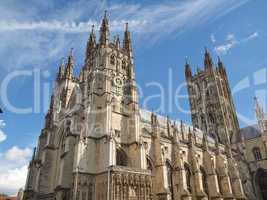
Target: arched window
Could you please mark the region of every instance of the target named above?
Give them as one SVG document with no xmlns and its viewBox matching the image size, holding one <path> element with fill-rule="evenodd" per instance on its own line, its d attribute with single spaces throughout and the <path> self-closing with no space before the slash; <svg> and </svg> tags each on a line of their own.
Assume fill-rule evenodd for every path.
<svg viewBox="0 0 267 200">
<path fill-rule="evenodd" d="M 191 193 L 192 192 L 191 187 L 191 173 L 189 165 L 185 163 L 184 166 L 185 171 L 186 175 L 186 180 L 187 190 Z"/>
<path fill-rule="evenodd" d="M 255 160 L 261 160 L 262 158 L 262 157 L 261 153 L 260 148 L 256 147 L 254 147 L 252 151 L 253 151 L 253 153 Z"/>
<path fill-rule="evenodd" d="M 110 57 L 110 64 L 115 65 L 115 56 L 112 54 Z"/>
<path fill-rule="evenodd" d="M 126 154 L 122 149 L 118 148 L 116 150 L 116 165 L 123 166 L 127 166 L 127 156 Z"/>
<path fill-rule="evenodd" d="M 207 175 L 203 167 L 200 168 L 200 169 L 202 177 L 202 182 L 204 191 L 208 196 L 209 192 L 208 187 Z"/>
</svg>

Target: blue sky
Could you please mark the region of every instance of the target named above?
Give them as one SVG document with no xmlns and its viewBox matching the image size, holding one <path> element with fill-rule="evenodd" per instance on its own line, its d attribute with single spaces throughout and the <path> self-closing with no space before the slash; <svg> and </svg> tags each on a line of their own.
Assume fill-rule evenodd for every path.
<svg viewBox="0 0 267 200">
<path fill-rule="evenodd" d="M 92 24 L 98 25 L 106 8 L 108 11 L 111 28 L 111 35 L 122 34 L 124 23 L 128 20 L 132 33 L 136 70 L 137 81 L 143 92 L 140 101 L 141 106 L 150 109 L 158 109 L 161 102 L 159 97 L 152 98 L 147 101 L 147 97 L 160 94 L 159 88 L 150 84 L 156 82 L 162 84 L 165 92 L 162 109 L 158 112 L 190 123 L 190 115 L 178 110 L 174 102 L 176 89 L 184 83 L 184 65 L 186 56 L 195 71 L 203 66 L 204 46 L 207 46 L 216 63 L 218 54 L 225 64 L 228 74 L 229 81 L 234 94 L 234 102 L 238 113 L 241 127 L 255 123 L 254 106 L 253 96 L 258 96 L 266 108 L 266 86 L 267 76 L 266 71 L 267 59 L 266 52 L 267 32 L 266 18 L 267 2 L 263 0 L 162 0 L 123 1 L 119 0 L 108 1 L 90 0 L 71 0 L 43 1 L 31 0 L 25 1 L 12 0 L 0 2 L 0 71 L 1 96 L 0 103 L 5 112 L 0 118 L 0 192 L 15 193 L 18 188 L 23 186 L 27 168 L 27 164 L 44 123 L 44 117 L 48 103 L 48 94 L 40 92 L 40 113 L 37 109 L 27 114 L 19 114 L 10 110 L 4 101 L 3 92 L 6 78 L 17 72 L 26 74 L 15 78 L 8 84 L 7 97 L 11 104 L 17 107 L 24 108 L 34 106 L 34 79 L 31 73 L 40 74 L 40 87 L 43 92 L 47 87 L 51 89 L 61 57 L 66 57 L 70 48 L 74 48 L 76 70 L 77 75 L 83 63 L 86 41 Z M 179 101 L 181 107 L 185 110 L 189 110 L 187 98 Z M 187 90 L 183 86 L 178 95 L 185 95 Z"/>
</svg>

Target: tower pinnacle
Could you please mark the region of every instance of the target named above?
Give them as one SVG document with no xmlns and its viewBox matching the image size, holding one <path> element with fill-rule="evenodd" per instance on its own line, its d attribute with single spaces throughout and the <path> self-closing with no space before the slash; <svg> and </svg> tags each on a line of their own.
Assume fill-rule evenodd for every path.
<svg viewBox="0 0 267 200">
<path fill-rule="evenodd" d="M 73 48 L 71 48 L 70 53 L 68 57 L 68 60 L 67 65 L 65 71 L 65 78 L 68 79 L 72 79 L 73 75 L 74 62 L 73 53 Z"/>
<path fill-rule="evenodd" d="M 188 58 L 186 56 L 185 63 L 185 72 L 186 78 L 192 77 L 192 71 L 190 66 L 188 62 Z"/>
<path fill-rule="evenodd" d="M 57 78 L 58 81 L 62 79 L 63 79 L 65 71 L 64 73 L 64 69 L 65 68 L 64 61 L 64 57 L 63 59 L 62 57 L 61 62 L 59 66 Z"/>
<path fill-rule="evenodd" d="M 100 29 L 100 44 L 102 45 L 106 45 L 108 44 L 109 36 L 109 25 L 107 15 L 107 11 L 105 11 L 104 17 L 102 21 L 102 23 Z"/>
<path fill-rule="evenodd" d="M 87 58 L 89 54 L 90 54 L 92 50 L 96 45 L 96 36 L 94 30 L 94 25 L 92 25 L 91 34 L 90 32 L 89 38 L 87 44 L 86 54 L 86 58 Z"/>
<path fill-rule="evenodd" d="M 260 103 L 257 97 L 254 97 L 255 103 L 256 116 L 258 121 L 260 121 L 264 120 L 265 116 L 265 114 L 261 105 L 260 104 Z"/>
<path fill-rule="evenodd" d="M 208 51 L 206 46 L 205 48 L 205 54 L 204 63 L 205 69 L 212 68 L 213 64 L 212 59 L 209 52 Z"/>
<path fill-rule="evenodd" d="M 132 46 L 130 33 L 128 25 L 128 23 L 126 23 L 125 26 L 124 39 L 123 43 L 123 47 L 128 53 L 129 54 L 133 53 L 132 52 Z"/>
</svg>

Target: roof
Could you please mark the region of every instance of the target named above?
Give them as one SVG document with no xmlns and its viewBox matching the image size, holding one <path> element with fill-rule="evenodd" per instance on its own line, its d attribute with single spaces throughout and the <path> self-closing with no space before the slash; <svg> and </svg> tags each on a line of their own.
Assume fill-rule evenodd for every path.
<svg viewBox="0 0 267 200">
<path fill-rule="evenodd" d="M 245 127 L 240 130 L 240 135 L 243 135 L 246 141 L 247 140 L 252 139 L 260 136 L 261 134 L 261 132 L 257 124 L 254 125 Z"/>
<path fill-rule="evenodd" d="M 146 123 L 151 124 L 151 116 L 152 112 L 144 109 L 140 109 L 140 113 L 141 121 Z M 160 128 L 165 129 L 167 128 L 167 122 L 168 118 L 160 115 L 156 113 L 159 125 Z M 169 119 L 172 124 L 174 124 L 175 122 L 176 127 L 179 132 L 182 132 L 181 127 L 181 125 L 182 121 L 177 119 L 178 120 L 175 120 Z M 189 129 L 193 130 L 193 126 L 189 125 L 185 123 L 183 123 L 182 126 L 183 126 L 183 130 L 186 135 L 189 133 Z M 203 133 L 200 129 L 195 128 L 195 133 L 198 138 L 202 139 L 204 134 Z M 208 134 L 208 141 L 214 143 L 215 141 L 214 137 L 212 137 L 212 134 Z"/>
</svg>

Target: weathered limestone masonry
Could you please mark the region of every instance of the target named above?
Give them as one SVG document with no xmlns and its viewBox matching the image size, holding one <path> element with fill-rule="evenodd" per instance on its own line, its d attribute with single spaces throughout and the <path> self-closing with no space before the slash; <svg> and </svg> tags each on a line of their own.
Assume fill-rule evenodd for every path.
<svg viewBox="0 0 267 200">
<path fill-rule="evenodd" d="M 73 71 L 75 66 L 73 52 L 71 51 L 66 64 L 62 62 L 59 67 L 55 88 L 51 100 L 51 104 L 45 120 L 45 125 L 39 138 L 38 146 L 29 165 L 29 171 L 25 191 L 24 200 L 169 200 L 241 200 L 248 199 L 244 190 L 240 173 L 235 157 L 237 151 L 232 152 L 229 141 L 230 135 L 234 135 L 239 128 L 224 68 L 221 66 L 216 73 L 211 71 L 211 66 L 206 67 L 209 72 L 208 80 L 222 82 L 221 88 L 217 85 L 208 89 L 215 99 L 211 102 L 213 118 L 208 122 L 207 115 L 201 116 L 196 115 L 203 108 L 190 95 L 190 100 L 194 127 L 187 125 L 182 122 L 174 121 L 139 108 L 138 95 L 135 78 L 135 70 L 130 32 L 127 23 L 122 46 L 119 37 L 110 42 L 107 13 L 105 13 L 100 30 L 99 42 L 97 42 L 95 32 L 93 27 L 87 43 L 85 62 L 78 78 L 74 76 Z M 190 73 L 187 63 L 186 72 L 188 82 L 192 81 L 195 77 L 189 77 Z M 205 58 L 205 65 L 210 65 L 211 61 L 206 51 Z M 225 90 L 223 98 L 219 98 L 218 90 Z M 191 87 L 189 83 L 189 94 L 191 95 Z"/>
</svg>

